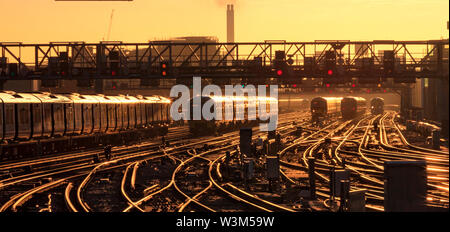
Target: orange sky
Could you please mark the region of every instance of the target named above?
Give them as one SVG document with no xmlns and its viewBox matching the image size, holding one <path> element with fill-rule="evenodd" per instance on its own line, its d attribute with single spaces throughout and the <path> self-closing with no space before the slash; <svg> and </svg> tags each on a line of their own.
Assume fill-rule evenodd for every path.
<svg viewBox="0 0 450 232">
<path fill-rule="evenodd" d="M 127 42 L 146 42 L 152 39 L 165 39 L 178 36 L 197 36 L 202 35 L 217 36 L 223 43 L 226 39 L 226 2 L 236 2 L 236 42 L 247 42 L 280 39 L 290 41 L 341 40 L 422 40 L 448 38 L 446 23 L 449 17 L 449 0 L 227 0 L 135 0 L 131 2 L 56 2 L 52 0 L 0 0 L 0 20 L 1 24 L 0 41 L 35 43 L 43 43 L 53 41 L 77 41 L 96 42 L 102 39 L 107 32 L 111 10 L 115 9 L 110 40 L 117 40 Z"/>
</svg>

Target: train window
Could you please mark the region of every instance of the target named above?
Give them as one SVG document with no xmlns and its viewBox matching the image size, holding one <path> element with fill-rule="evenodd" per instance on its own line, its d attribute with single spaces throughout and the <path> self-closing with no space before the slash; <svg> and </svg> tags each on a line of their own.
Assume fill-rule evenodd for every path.
<svg viewBox="0 0 450 232">
<path fill-rule="evenodd" d="M 30 123 L 30 105 L 26 103 L 20 103 L 16 105 L 17 109 L 16 114 L 17 112 L 18 128 L 18 136 L 21 138 L 29 138 L 31 132 Z"/>
<path fill-rule="evenodd" d="M 135 104 L 131 103 L 130 105 L 129 103 L 129 126 L 130 128 L 135 126 L 136 120 Z"/>
<path fill-rule="evenodd" d="M 73 106 L 70 102 L 69 104 L 64 104 L 65 110 L 64 109 L 65 115 L 66 133 L 70 133 L 73 132 L 74 127 L 75 123 L 74 117 Z"/>
<path fill-rule="evenodd" d="M 123 121 L 123 105 L 121 104 L 117 104 L 116 107 L 117 123 L 117 125 L 118 129 L 122 129 Z"/>
<path fill-rule="evenodd" d="M 13 136 L 15 132 L 15 124 L 14 109 L 14 105 L 12 104 L 5 104 L 4 111 L 5 109 L 5 133 L 12 133 Z"/>
<path fill-rule="evenodd" d="M 83 119 L 83 113 L 82 104 L 78 103 L 75 103 L 74 105 L 74 109 L 75 125 L 74 123 L 75 128 L 75 132 L 77 133 L 81 133 L 83 124 L 84 117 Z"/>
<path fill-rule="evenodd" d="M 154 103 L 150 103 L 148 106 L 148 112 L 149 122 L 153 123 L 154 122 L 156 121 L 154 114 L 155 109 L 154 111 L 155 104 Z"/>
<path fill-rule="evenodd" d="M 52 128 L 52 115 L 51 104 L 45 103 L 43 104 L 44 110 L 44 115 L 43 120 L 44 128 L 44 132 L 51 132 Z"/>
<path fill-rule="evenodd" d="M 94 129 L 97 131 L 101 126 L 101 121 L 100 108 L 100 104 L 96 103 L 94 104 L 92 104 L 92 109 L 93 113 L 92 118 L 93 119 Z"/>
<path fill-rule="evenodd" d="M 101 123 L 100 123 L 102 130 L 108 129 L 107 128 L 108 123 L 107 118 L 107 105 L 105 103 L 101 103 L 100 106 Z"/>
<path fill-rule="evenodd" d="M 19 124 L 24 125 L 25 125 L 29 124 L 30 120 L 30 116 L 28 111 L 29 110 L 25 108 L 26 106 L 22 104 L 20 104 L 19 115 Z"/>
<path fill-rule="evenodd" d="M 83 123 L 84 123 L 83 129 L 83 133 L 90 133 L 92 132 L 93 124 L 92 125 L 93 119 L 93 113 L 92 104 L 88 104 L 83 104 L 83 115 L 84 119 Z"/>
<path fill-rule="evenodd" d="M 59 133 L 60 135 L 63 131 L 64 132 L 65 127 L 64 122 L 64 117 L 63 104 L 59 103 L 55 103 L 54 105 L 53 103 L 54 113 L 53 115 L 54 119 L 54 131 Z"/>
<path fill-rule="evenodd" d="M 118 108 L 116 104 L 112 104 L 111 107 L 111 118 L 113 119 L 112 123 L 112 128 L 115 129 L 117 128 L 118 121 L 116 120 L 118 120 L 117 113 Z"/>
<path fill-rule="evenodd" d="M 37 103 L 36 104 L 32 104 L 33 125 L 34 134 L 37 136 L 42 136 L 42 113 L 41 104 Z"/>
</svg>

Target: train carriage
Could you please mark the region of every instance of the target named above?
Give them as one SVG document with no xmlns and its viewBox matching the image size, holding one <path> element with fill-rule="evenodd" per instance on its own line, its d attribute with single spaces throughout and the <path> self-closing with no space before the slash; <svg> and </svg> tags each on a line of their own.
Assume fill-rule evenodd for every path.
<svg viewBox="0 0 450 232">
<path fill-rule="evenodd" d="M 110 115 L 109 110 L 113 110 L 114 111 L 115 110 L 108 106 L 113 105 L 113 101 L 110 100 L 105 96 L 101 94 L 97 94 L 99 95 L 90 96 L 98 100 L 99 104 L 98 103 L 99 114 L 98 118 L 94 118 L 94 120 L 99 121 L 99 128 L 97 132 L 104 133 L 108 131 L 110 126 L 109 123 L 113 120 L 109 120 Z"/>
<path fill-rule="evenodd" d="M 384 110 L 384 99 L 379 97 L 375 97 L 377 98 L 372 98 L 370 104 L 370 109 L 372 114 L 374 115 L 383 114 Z"/>
<path fill-rule="evenodd" d="M 252 126 L 259 122 L 258 118 L 259 118 L 263 115 L 259 115 L 259 104 L 265 104 L 266 106 L 267 118 L 271 116 L 270 114 L 278 114 L 278 100 L 274 98 L 266 97 L 249 97 L 223 96 L 201 96 L 200 99 L 200 105 L 196 105 L 197 101 L 192 98 L 189 103 L 190 111 L 189 129 L 192 134 L 213 134 L 219 131 L 219 133 L 236 126 Z M 200 120 L 194 120 L 194 107 L 195 107 L 202 111 L 202 116 Z M 205 103 L 207 104 L 206 107 L 210 106 L 209 112 L 211 113 L 211 117 L 205 117 L 204 112 Z M 274 102 L 277 103 L 276 109 L 271 109 L 270 104 Z M 241 112 L 243 117 L 238 117 Z M 243 105 L 242 109 L 239 105 Z"/>
<path fill-rule="evenodd" d="M 341 112 L 343 119 L 348 120 L 362 115 L 365 114 L 367 107 L 366 99 L 359 97 L 346 97 L 342 99 L 341 104 Z"/>
<path fill-rule="evenodd" d="M 308 106 L 308 100 L 299 98 L 284 98 L 278 100 L 278 107 L 280 111 L 280 113 L 294 112 L 303 110 L 307 108 Z"/>
<path fill-rule="evenodd" d="M 113 96 L 110 98 L 115 98 L 118 103 L 117 108 L 116 106 L 117 124 L 117 130 L 119 131 L 126 130 L 128 127 L 128 109 L 127 102 L 123 95 L 121 96 Z"/>
<path fill-rule="evenodd" d="M 72 135 L 74 134 L 75 126 L 75 119 L 74 104 L 73 100 L 66 96 L 61 94 L 51 94 L 56 97 L 62 101 L 63 113 L 64 131 L 63 135 Z"/>
<path fill-rule="evenodd" d="M 107 114 L 106 112 L 108 124 L 106 131 L 108 132 L 112 132 L 118 130 L 118 121 L 117 123 L 118 117 L 117 112 L 120 105 L 120 101 L 114 97 L 109 96 L 105 96 L 103 97 L 106 104 L 106 108 Z"/>
<path fill-rule="evenodd" d="M 65 96 L 69 97 L 74 102 L 75 124 L 75 129 L 74 131 L 78 134 L 90 134 L 97 130 L 97 133 L 100 129 L 99 114 L 100 116 L 99 105 L 99 101 L 94 96 L 75 94 L 70 94 Z M 98 119 L 94 121 L 94 118 Z"/>
<path fill-rule="evenodd" d="M 66 129 L 65 108 L 65 104 L 69 103 L 69 105 L 72 101 L 66 97 L 60 95 L 56 95 L 45 92 L 40 93 L 33 93 L 33 95 L 41 101 L 42 115 L 43 123 L 42 136 L 47 137 L 64 136 Z M 38 115 L 33 113 L 33 121 L 35 124 L 34 118 Z"/>
<path fill-rule="evenodd" d="M 170 110 L 171 100 L 167 98 L 160 96 L 155 96 L 153 97 L 157 97 L 161 107 L 162 116 L 161 117 L 161 123 L 166 124 L 170 122 L 171 120 L 170 114 Z"/>
<path fill-rule="evenodd" d="M 128 129 L 132 129 L 137 127 L 137 113 L 136 111 L 137 105 L 139 102 L 137 98 L 132 96 L 124 96 L 128 109 L 129 125 Z"/>
<path fill-rule="evenodd" d="M 16 93 L 11 91 L 0 93 L 0 97 L 2 100 L 2 109 L 3 113 L 2 118 L 3 123 L 2 128 L 3 130 L 2 135 L 3 139 L 8 140 L 18 139 L 23 140 L 31 139 L 34 134 L 40 136 L 42 131 L 42 113 L 40 100 L 31 94 L 25 93 Z M 33 113 L 37 115 L 33 119 Z"/>
<path fill-rule="evenodd" d="M 311 113 L 312 119 L 313 121 L 317 121 L 321 119 L 321 118 L 325 118 L 330 116 L 337 115 L 340 111 L 342 98 L 338 97 L 316 97 L 311 100 Z"/>
<path fill-rule="evenodd" d="M 170 103 L 171 103 L 170 99 L 159 96 L 146 96 L 148 97 L 144 97 L 144 98 L 147 103 L 146 105 L 147 109 L 146 111 L 148 120 L 151 121 L 151 124 L 156 125 L 161 125 L 166 123 L 170 121 Z"/>
<path fill-rule="evenodd" d="M 153 100 L 149 99 L 148 98 L 141 95 L 138 95 L 137 98 L 139 99 L 141 107 L 141 110 L 140 110 L 142 121 L 143 127 L 150 127 L 152 123 L 152 117 L 151 113 L 152 109 L 151 107 L 153 103 Z"/>
<path fill-rule="evenodd" d="M 72 100 L 72 106 L 73 122 L 73 126 L 71 125 L 73 128 L 72 134 L 75 135 L 84 133 L 83 132 L 83 119 L 82 108 L 82 104 L 80 100 L 79 94 L 64 94 L 62 95 Z M 70 108 L 68 112 L 70 115 Z"/>
<path fill-rule="evenodd" d="M 14 159 L 26 156 L 45 154 L 95 146 L 102 144 L 124 144 L 144 138 L 167 134 L 170 121 L 170 108 L 171 100 L 160 96 L 141 97 L 125 96 L 83 95 L 75 93 L 53 94 L 44 92 L 18 93 L 11 91 L 2 91 L 0 95 L 0 160 L 7 159 Z"/>
<path fill-rule="evenodd" d="M 81 95 L 84 99 L 86 102 L 85 106 L 87 111 L 91 110 L 92 114 L 91 112 L 92 118 L 91 116 L 92 122 L 92 132 L 90 133 L 100 133 L 102 128 L 102 113 L 101 104 L 99 99 L 98 96 L 92 95 Z M 87 112 L 85 117 L 89 117 L 89 113 Z"/>
</svg>

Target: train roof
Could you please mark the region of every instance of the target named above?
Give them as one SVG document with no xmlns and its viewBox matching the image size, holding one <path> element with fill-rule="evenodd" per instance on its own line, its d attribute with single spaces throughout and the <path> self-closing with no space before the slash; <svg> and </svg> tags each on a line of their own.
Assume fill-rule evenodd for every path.
<svg viewBox="0 0 450 232">
<path fill-rule="evenodd" d="M 171 100 L 167 98 L 157 95 L 154 95 L 152 96 L 141 96 L 143 101 L 144 99 L 146 103 L 147 102 L 152 103 L 157 103 L 170 104 L 171 102 Z"/>
<path fill-rule="evenodd" d="M 73 93 L 69 94 L 63 94 L 68 97 L 74 101 L 74 103 L 99 103 L 99 101 L 96 96 L 92 95 L 83 95 L 76 93 Z"/>
<path fill-rule="evenodd" d="M 378 101 L 376 100 L 384 101 L 384 99 L 380 97 L 375 97 L 370 100 L 372 101 Z"/>
<path fill-rule="evenodd" d="M 341 97 L 316 97 L 312 99 L 311 102 L 319 101 L 326 102 L 341 102 L 343 98 Z"/>
<path fill-rule="evenodd" d="M 136 97 L 125 95 L 120 95 L 117 97 L 121 97 L 120 98 L 123 102 L 130 103 L 138 103 L 139 101 Z"/>
<path fill-rule="evenodd" d="M 37 92 L 32 94 L 34 95 L 34 96 L 44 103 L 72 103 L 73 101 L 69 98 L 63 95 L 56 94 L 52 94 L 48 92 Z"/>
<path fill-rule="evenodd" d="M 119 102 L 114 99 L 108 98 L 109 97 L 101 94 L 96 94 L 98 95 L 89 95 L 92 97 L 98 100 L 101 104 L 114 103 Z"/>
<path fill-rule="evenodd" d="M 280 102 L 289 102 L 287 101 L 294 102 L 303 102 L 308 101 L 307 99 L 297 98 L 285 98 L 277 100 Z"/>
<path fill-rule="evenodd" d="M 37 97 L 30 93 L 17 93 L 13 91 L 3 91 L 5 92 L 0 92 L 0 99 L 5 103 L 41 103 L 41 102 Z"/>
<path fill-rule="evenodd" d="M 343 100 L 346 99 L 353 99 L 357 101 L 366 101 L 366 99 L 361 97 L 347 96 L 343 98 Z"/>
<path fill-rule="evenodd" d="M 202 98 L 208 98 L 213 100 L 214 101 L 221 102 L 240 101 L 261 101 L 278 102 L 278 99 L 277 99 L 273 97 L 262 97 L 256 96 L 252 97 L 244 96 L 202 96 Z"/>
</svg>

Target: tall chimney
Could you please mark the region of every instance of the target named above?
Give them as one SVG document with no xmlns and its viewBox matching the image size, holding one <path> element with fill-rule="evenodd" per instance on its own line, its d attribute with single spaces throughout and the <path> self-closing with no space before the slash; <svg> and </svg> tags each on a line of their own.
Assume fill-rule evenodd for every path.
<svg viewBox="0 0 450 232">
<path fill-rule="evenodd" d="M 233 4 L 229 4 L 228 6 L 227 4 L 227 42 L 229 43 L 233 43 L 235 42 L 234 37 L 234 8 Z"/>
</svg>

